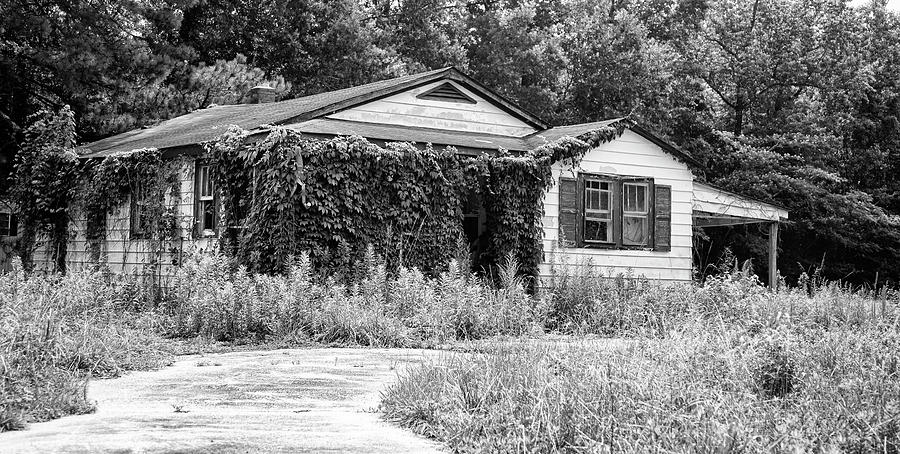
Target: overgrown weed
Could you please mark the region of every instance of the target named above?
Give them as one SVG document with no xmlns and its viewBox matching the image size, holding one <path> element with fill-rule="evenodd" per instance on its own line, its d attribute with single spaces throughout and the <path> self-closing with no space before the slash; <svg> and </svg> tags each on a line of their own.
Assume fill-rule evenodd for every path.
<svg viewBox="0 0 900 454">
<path fill-rule="evenodd" d="M 140 313 L 132 311 L 136 307 L 148 308 L 148 302 L 139 298 L 146 293 L 131 277 L 118 277 L 99 272 L 73 272 L 66 275 L 25 275 L 20 262 L 15 261 L 10 273 L 0 275 L 0 431 L 22 428 L 27 422 L 48 420 L 68 414 L 77 414 L 93 411 L 93 404 L 86 400 L 87 380 L 91 377 L 114 377 L 127 370 L 156 368 L 172 360 L 162 339 L 156 334 L 157 314 L 147 309 Z"/>
<path fill-rule="evenodd" d="M 600 350 L 595 342 L 552 343 L 544 342 L 498 344 L 479 353 L 449 358 L 411 370 L 381 396 L 386 419 L 448 443 L 454 452 L 644 452 L 649 449 L 671 452 L 896 452 L 900 446 L 900 336 L 896 294 L 879 299 L 834 283 L 822 283 L 815 291 L 787 289 L 774 294 L 743 269 L 708 279 L 703 285 L 656 285 L 626 276 L 607 278 L 586 267 L 560 271 L 542 295 L 547 302 L 545 322 L 549 328 L 576 334 L 595 333 L 632 338 L 625 348 Z"/>
<path fill-rule="evenodd" d="M 500 334 L 521 335 L 537 327 L 534 300 L 526 293 L 523 280 L 517 276 L 517 264 L 510 259 L 501 268 L 504 275 L 500 287 L 495 287 L 464 270 L 455 262 L 449 263 L 448 270 L 433 279 L 414 269 L 400 268 L 396 275 L 390 276 L 382 263 L 371 257 L 367 258 L 356 282 L 348 284 L 328 278 L 315 279 L 308 255 L 302 254 L 290 267 L 286 276 L 251 275 L 241 268 L 232 271 L 226 258 L 216 255 L 197 256 L 182 267 L 164 306 L 166 313 L 172 316 L 172 334 L 180 336 L 202 335 L 216 340 L 231 340 L 252 337 L 264 338 L 302 335 L 318 342 L 387 347 L 418 347 L 435 345 L 458 339 L 478 339 Z"/>
</svg>

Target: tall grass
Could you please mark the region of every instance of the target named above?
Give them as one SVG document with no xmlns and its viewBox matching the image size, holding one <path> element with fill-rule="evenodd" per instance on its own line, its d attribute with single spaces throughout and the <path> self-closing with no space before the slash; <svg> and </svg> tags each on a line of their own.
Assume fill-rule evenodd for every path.
<svg viewBox="0 0 900 454">
<path fill-rule="evenodd" d="M 318 342 L 394 347 L 433 345 L 457 339 L 481 338 L 499 334 L 520 335 L 534 329 L 539 312 L 534 301 L 525 292 L 522 280 L 516 277 L 516 264 L 509 261 L 503 268 L 502 285 L 495 288 L 451 262 L 447 271 L 435 278 L 427 277 L 417 270 L 401 268 L 396 276 L 390 276 L 374 257 L 365 260 L 357 280 L 350 285 L 329 279 L 314 278 L 308 256 L 302 254 L 290 268 L 286 276 L 249 275 L 243 268 L 233 271 L 228 261 L 220 255 L 200 255 L 183 266 L 169 295 L 165 310 L 171 317 L 171 333 L 181 336 L 201 335 L 212 339 L 227 340 L 258 337 L 305 337 Z"/>
<path fill-rule="evenodd" d="M 834 284 L 820 286 L 812 297 L 806 290 L 773 294 L 745 273 L 733 273 L 708 280 L 704 286 L 654 286 L 639 280 L 620 279 L 604 280 L 573 278 L 548 290 L 548 325 L 573 332 L 595 332 L 632 337 L 626 347 L 612 350 L 600 348 L 599 341 L 570 344 L 530 343 L 500 344 L 488 354 L 450 357 L 411 371 L 383 394 L 382 405 L 386 418 L 448 443 L 454 452 L 800 452 L 900 452 L 900 337 L 896 297 L 877 299 Z"/>
<path fill-rule="evenodd" d="M 753 329 L 777 319 L 784 319 L 794 325 L 827 328 L 834 326 L 859 326 L 874 321 L 900 328 L 900 312 L 897 307 L 898 295 L 892 292 L 877 298 L 863 290 L 857 291 L 837 283 L 821 282 L 811 292 L 806 288 L 787 288 L 776 294 L 761 285 L 757 277 L 747 270 L 737 270 L 707 278 L 703 285 L 689 284 L 661 284 L 630 275 L 604 276 L 595 266 L 557 267 L 542 295 L 546 309 L 545 326 L 550 330 L 573 334 L 597 334 L 609 336 L 664 336 L 672 329 L 697 318 L 712 319 Z"/>
<path fill-rule="evenodd" d="M 168 362 L 170 358 L 155 330 L 157 319 L 151 311 L 135 312 L 134 308 L 146 306 L 147 302 L 142 300 L 145 288 L 130 279 L 112 276 L 97 272 L 76 272 L 65 275 L 32 275 L 26 277 L 18 260 L 13 265 L 12 272 L 0 275 L 0 431 L 21 428 L 27 421 L 41 421 L 68 414 L 90 412 L 94 407 L 85 397 L 87 378 L 115 376 L 126 370 L 154 368 Z"/>
</svg>

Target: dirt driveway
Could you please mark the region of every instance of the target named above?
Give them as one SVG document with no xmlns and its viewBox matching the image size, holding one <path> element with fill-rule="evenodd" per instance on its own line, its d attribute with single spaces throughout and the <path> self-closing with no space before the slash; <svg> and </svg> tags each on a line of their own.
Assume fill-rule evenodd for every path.
<svg viewBox="0 0 900 454">
<path fill-rule="evenodd" d="M 90 385 L 89 398 L 97 401 L 97 413 L 31 425 L 26 431 L 0 433 L 0 453 L 256 453 L 349 452 L 418 453 L 439 452 L 440 446 L 381 420 L 375 411 L 381 390 L 394 381 L 398 372 L 409 366 L 446 353 L 425 350 L 339 349 L 320 348 L 231 353 L 182 357 L 172 366 L 159 371 L 132 373 L 118 379 L 95 381 Z"/>
</svg>

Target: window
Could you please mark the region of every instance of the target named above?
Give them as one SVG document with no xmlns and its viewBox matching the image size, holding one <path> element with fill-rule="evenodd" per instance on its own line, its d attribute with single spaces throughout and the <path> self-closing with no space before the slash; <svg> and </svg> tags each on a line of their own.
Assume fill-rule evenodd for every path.
<svg viewBox="0 0 900 454">
<path fill-rule="evenodd" d="M 481 205 L 479 196 L 476 191 L 470 191 L 463 205 L 463 231 L 467 241 L 471 244 L 477 241 L 481 232 Z"/>
<path fill-rule="evenodd" d="M 613 182 L 594 179 L 586 179 L 584 188 L 584 242 L 609 243 L 614 242 L 613 238 L 612 195 Z"/>
<path fill-rule="evenodd" d="M 205 164 L 197 166 L 196 177 L 196 192 L 197 196 L 196 209 L 197 214 L 196 219 L 198 232 L 202 235 L 215 235 L 217 226 L 216 200 L 214 182 L 212 178 L 210 166 Z"/>
<path fill-rule="evenodd" d="M 18 222 L 17 217 L 14 213 L 6 212 L 0 212 L 0 237 L 8 236 L 13 237 L 18 236 Z"/>
<path fill-rule="evenodd" d="M 641 183 L 623 182 L 622 187 L 623 216 L 622 225 L 622 244 L 636 246 L 646 246 L 650 244 L 650 220 L 649 197 L 649 185 L 646 183 Z"/>
<path fill-rule="evenodd" d="M 561 247 L 575 247 L 600 248 L 669 250 L 671 219 L 671 187 L 666 185 L 656 185 L 653 179 L 581 173 L 572 178 L 561 175 L 559 182 L 558 227 Z"/>
<path fill-rule="evenodd" d="M 145 185 L 139 183 L 132 187 L 130 220 L 131 232 L 132 237 L 139 238 L 147 237 L 151 229 L 150 206 L 151 200 Z"/>
</svg>

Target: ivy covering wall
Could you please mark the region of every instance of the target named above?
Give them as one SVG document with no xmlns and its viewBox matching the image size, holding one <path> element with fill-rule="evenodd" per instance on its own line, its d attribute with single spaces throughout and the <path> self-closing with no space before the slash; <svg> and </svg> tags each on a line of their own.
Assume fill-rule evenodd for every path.
<svg viewBox="0 0 900 454">
<path fill-rule="evenodd" d="M 496 155 L 465 156 L 450 147 L 443 150 L 397 143 L 381 147 L 359 137 L 340 137 L 329 140 L 313 140 L 287 128 L 274 128 L 261 139 L 235 127 L 205 146 L 205 153 L 198 158 L 211 164 L 220 202 L 220 247 L 252 272 L 283 272 L 292 256 L 308 251 L 316 266 L 327 272 L 350 272 L 370 245 L 394 269 L 401 265 L 435 273 L 463 252 L 463 202 L 473 197 L 481 202 L 486 214 L 485 233 L 479 238 L 474 259 L 476 268 L 489 269 L 510 253 L 516 258 L 524 275 L 535 275 L 542 258 L 543 197 L 553 182 L 551 167 L 556 161 L 575 166 L 588 150 L 621 134 L 621 125 L 613 125 L 573 138 L 564 138 L 517 156 L 500 149 Z M 186 237 L 175 210 L 181 197 L 179 173 L 188 158 L 164 159 L 158 150 L 150 149 L 98 159 L 78 159 L 72 151 L 71 114 L 65 112 L 47 118 L 30 132 L 31 147 L 20 154 L 17 166 L 17 200 L 29 242 L 39 234 L 49 235 L 59 270 L 63 269 L 70 220 L 76 211 L 86 219 L 85 235 L 92 262 L 101 263 L 107 216 L 139 193 L 145 208 L 146 231 L 130 238 L 148 241 L 153 256 L 147 265 L 158 266 L 170 239 Z"/>
<path fill-rule="evenodd" d="M 206 147 L 222 198 L 225 230 L 222 235 L 224 248 L 253 271 L 270 272 L 283 270 L 291 256 L 308 250 L 320 268 L 349 269 L 371 244 L 390 266 L 416 267 L 427 272 L 436 272 L 459 252 L 463 203 L 472 193 L 481 201 L 487 216 L 485 233 L 479 240 L 482 246 L 475 258 L 476 266 L 487 268 L 509 253 L 514 255 L 524 274 L 535 275 L 542 258 L 542 236 L 543 196 L 553 183 L 551 165 L 558 160 L 574 165 L 588 150 L 621 134 L 620 127 L 606 127 L 577 138 L 564 138 L 517 157 L 501 150 L 497 156 L 482 155 L 475 157 L 457 154 L 454 149 L 437 150 L 398 143 L 380 147 L 360 137 L 340 137 L 329 140 L 311 140 L 288 128 L 275 128 L 263 140 L 254 140 L 244 131 L 234 128 Z"/>
</svg>

